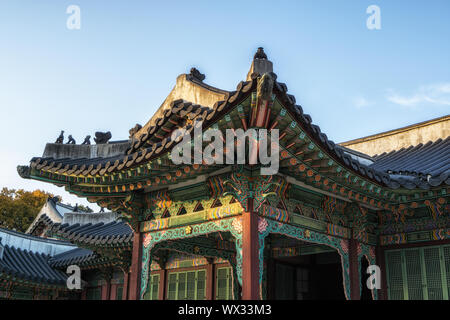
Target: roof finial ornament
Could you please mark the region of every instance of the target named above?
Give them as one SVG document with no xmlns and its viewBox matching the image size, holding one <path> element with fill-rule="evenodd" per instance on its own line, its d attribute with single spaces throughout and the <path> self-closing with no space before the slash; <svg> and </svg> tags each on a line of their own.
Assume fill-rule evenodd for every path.
<svg viewBox="0 0 450 320">
<path fill-rule="evenodd" d="M 134 127 L 129 130 L 129 138 L 132 139 L 135 134 L 142 128 L 142 125 L 138 124 L 137 123 Z"/>
<path fill-rule="evenodd" d="M 263 59 L 267 60 L 268 59 L 266 54 L 265 53 L 263 47 L 259 47 L 257 50 L 257 51 L 254 56 L 254 60 L 257 59 Z"/>
<path fill-rule="evenodd" d="M 76 144 L 76 142 L 74 138 L 73 139 L 72 135 L 69 135 L 68 138 L 68 142 L 65 144 Z"/>
<path fill-rule="evenodd" d="M 200 71 L 194 67 L 190 69 L 190 73 L 189 76 L 190 80 L 195 79 L 202 82 L 206 77 L 205 74 L 200 73 Z"/>
<path fill-rule="evenodd" d="M 271 99 L 273 89 L 274 81 L 276 80 L 276 76 L 273 72 L 269 72 L 262 75 L 257 81 L 257 98 L 261 100 L 262 101 L 267 101 Z"/>
<path fill-rule="evenodd" d="M 89 145 L 91 144 L 90 140 L 91 136 L 89 135 L 87 135 L 84 140 L 82 144 L 83 145 Z"/>
<path fill-rule="evenodd" d="M 247 75 L 246 81 L 252 81 L 259 76 L 261 76 L 265 74 L 266 73 L 273 73 L 273 66 L 272 62 L 268 59 L 262 47 L 259 47 L 256 52 L 253 59 L 250 69 Z"/>
<path fill-rule="evenodd" d="M 95 132 L 95 136 L 94 140 L 96 143 L 97 144 L 106 144 L 110 140 L 112 136 L 110 131 L 106 132 Z"/>
<path fill-rule="evenodd" d="M 62 144 L 64 139 L 64 132 L 62 129 L 61 132 L 59 136 L 55 142 L 57 144 Z"/>
</svg>

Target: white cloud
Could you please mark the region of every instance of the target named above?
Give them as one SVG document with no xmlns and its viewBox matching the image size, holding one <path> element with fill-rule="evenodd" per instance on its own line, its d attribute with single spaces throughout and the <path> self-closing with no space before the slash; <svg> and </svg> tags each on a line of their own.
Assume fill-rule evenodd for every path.
<svg viewBox="0 0 450 320">
<path fill-rule="evenodd" d="M 433 84 L 419 87 L 416 92 L 410 95 L 401 95 L 391 90 L 387 98 L 392 103 L 408 107 L 412 107 L 420 105 L 428 104 L 441 105 L 450 105 L 450 83 L 436 83 L 438 84 Z"/>
</svg>

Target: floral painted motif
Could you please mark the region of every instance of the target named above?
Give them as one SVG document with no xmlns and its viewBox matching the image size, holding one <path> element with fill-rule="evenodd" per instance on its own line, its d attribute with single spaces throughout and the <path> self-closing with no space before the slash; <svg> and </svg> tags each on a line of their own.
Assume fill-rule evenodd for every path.
<svg viewBox="0 0 450 320">
<path fill-rule="evenodd" d="M 265 232 L 268 225 L 267 220 L 265 219 L 259 219 L 258 224 L 258 232 L 261 233 Z"/>
<path fill-rule="evenodd" d="M 347 240 L 341 240 L 340 243 L 342 250 L 345 254 L 348 254 L 349 251 L 348 242 Z"/>
<path fill-rule="evenodd" d="M 152 235 L 149 233 L 147 234 L 145 234 L 143 240 L 143 244 L 144 248 L 147 248 L 149 245 L 152 239 Z"/>
<path fill-rule="evenodd" d="M 234 220 L 233 218 L 232 225 L 234 230 L 238 233 L 242 233 L 243 229 L 242 222 L 242 218 L 235 218 Z"/>
<path fill-rule="evenodd" d="M 252 197 L 254 206 L 252 210 L 258 211 L 263 203 L 266 201 L 266 198 L 272 195 L 277 196 L 276 192 L 270 191 L 277 188 L 280 184 L 273 181 L 273 176 L 248 177 L 243 174 L 238 172 L 239 173 L 232 173 L 230 179 L 224 181 L 223 185 L 229 190 L 223 194 L 226 195 L 232 195 L 241 205 L 244 210 L 248 212 L 248 199 Z"/>
</svg>

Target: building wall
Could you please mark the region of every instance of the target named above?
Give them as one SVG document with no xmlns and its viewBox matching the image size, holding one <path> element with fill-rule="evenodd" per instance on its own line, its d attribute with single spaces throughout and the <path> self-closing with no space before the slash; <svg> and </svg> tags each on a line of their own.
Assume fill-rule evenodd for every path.
<svg viewBox="0 0 450 320">
<path fill-rule="evenodd" d="M 440 138 L 444 139 L 450 136 L 450 116 L 448 115 L 443 117 L 416 124 L 394 130 L 389 131 L 362 138 L 340 143 L 343 146 L 371 156 L 377 155 L 404 148 L 417 145 L 421 143 L 424 144 L 430 141 L 435 141 Z"/>
</svg>

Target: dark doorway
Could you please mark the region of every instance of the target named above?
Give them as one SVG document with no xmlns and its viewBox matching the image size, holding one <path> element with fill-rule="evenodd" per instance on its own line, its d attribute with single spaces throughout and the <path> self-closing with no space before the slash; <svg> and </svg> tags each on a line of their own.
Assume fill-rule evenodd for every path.
<svg viewBox="0 0 450 320">
<path fill-rule="evenodd" d="M 361 257 L 361 268 L 360 272 L 361 276 L 361 300 L 372 300 L 372 294 L 371 290 L 367 287 L 367 279 L 369 278 L 369 274 L 367 273 L 367 269 L 369 265 L 368 261 L 365 257 Z"/>
<path fill-rule="evenodd" d="M 341 261 L 338 252 L 320 253 L 293 257 L 277 258 L 274 262 L 274 270 L 275 274 L 271 278 L 273 283 L 268 285 L 272 286 L 273 299 L 280 300 L 345 300 L 345 296 L 343 286 Z"/>
</svg>

